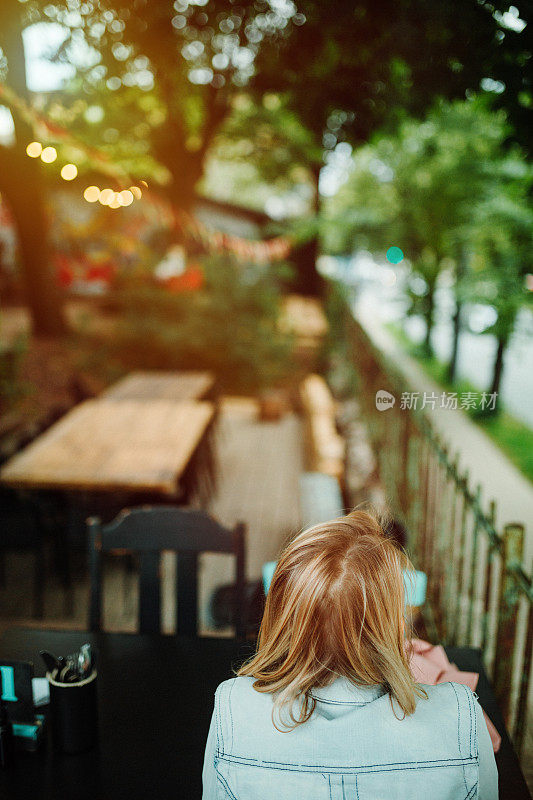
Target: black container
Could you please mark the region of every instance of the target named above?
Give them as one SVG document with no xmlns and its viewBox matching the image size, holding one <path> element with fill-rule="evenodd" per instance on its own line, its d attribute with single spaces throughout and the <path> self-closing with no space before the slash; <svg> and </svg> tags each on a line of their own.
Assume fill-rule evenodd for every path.
<svg viewBox="0 0 533 800">
<path fill-rule="evenodd" d="M 95 669 L 84 681 L 69 683 L 60 683 L 53 679 L 51 675 L 47 673 L 50 689 L 50 721 L 53 744 L 56 749 L 65 753 L 79 753 L 90 749 L 96 744 L 98 732 L 97 673 Z"/>
</svg>

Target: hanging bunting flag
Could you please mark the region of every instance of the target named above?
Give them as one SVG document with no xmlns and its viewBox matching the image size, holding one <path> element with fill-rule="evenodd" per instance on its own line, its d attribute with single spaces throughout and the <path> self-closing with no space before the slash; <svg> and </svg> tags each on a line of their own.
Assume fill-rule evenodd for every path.
<svg viewBox="0 0 533 800">
<path fill-rule="evenodd" d="M 292 248 L 292 240 L 287 236 L 279 236 L 266 241 L 247 240 L 218 231 L 211 230 L 187 211 L 170 207 L 160 198 L 152 192 L 148 198 L 143 188 L 142 193 L 145 198 L 160 208 L 164 207 L 166 219 L 173 217 L 176 225 L 195 242 L 209 252 L 228 252 L 240 259 L 261 263 L 266 263 L 287 258 Z M 9 106 L 13 107 L 28 124 L 47 133 L 52 140 L 60 140 L 81 150 L 96 169 L 111 176 L 118 184 L 135 189 L 141 194 L 139 188 L 134 186 L 135 181 L 123 168 L 113 163 L 108 154 L 87 145 L 76 138 L 65 128 L 38 113 L 23 99 L 5 84 L 0 84 L 0 96 Z M 117 201 L 116 208 L 130 203 Z M 126 189 L 123 193 L 130 194 L 130 190 Z M 114 196 L 120 194 L 113 191 Z M 146 186 L 145 181 L 140 182 Z"/>
<path fill-rule="evenodd" d="M 289 255 L 293 245 L 289 236 L 280 236 L 264 241 L 256 241 L 244 239 L 218 231 L 211 230 L 190 213 L 176 208 L 175 215 L 177 223 L 184 233 L 191 239 L 209 252 L 226 252 L 232 254 L 241 260 L 247 260 L 259 263 L 268 263 L 274 261 L 286 259 Z"/>
</svg>

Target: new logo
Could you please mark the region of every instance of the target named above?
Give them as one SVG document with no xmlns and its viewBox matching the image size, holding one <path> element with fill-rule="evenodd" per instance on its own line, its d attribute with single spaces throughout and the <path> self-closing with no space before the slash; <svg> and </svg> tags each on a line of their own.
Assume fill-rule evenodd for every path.
<svg viewBox="0 0 533 800">
<path fill-rule="evenodd" d="M 396 399 L 394 395 L 385 390 L 377 390 L 375 400 L 376 408 L 381 411 L 386 410 L 393 407 L 395 403 Z"/>
</svg>

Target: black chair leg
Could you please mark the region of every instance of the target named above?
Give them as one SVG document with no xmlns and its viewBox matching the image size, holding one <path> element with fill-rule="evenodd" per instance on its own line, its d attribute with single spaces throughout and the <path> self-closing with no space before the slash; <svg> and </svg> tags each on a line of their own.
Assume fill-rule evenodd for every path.
<svg viewBox="0 0 533 800">
<path fill-rule="evenodd" d="M 67 532 L 62 526 L 54 531 L 54 560 L 64 592 L 64 612 L 67 617 L 72 617 L 74 604 L 73 597 L 73 592 L 69 543 Z"/>
<path fill-rule="evenodd" d="M 36 548 L 35 555 L 34 582 L 33 613 L 33 616 L 38 619 L 42 619 L 44 614 L 44 600 L 45 578 L 45 558 L 44 547 Z"/>
<path fill-rule="evenodd" d="M 35 560 L 34 569 L 33 602 L 33 616 L 42 620 L 44 608 L 45 565 L 45 552 L 46 528 L 43 519 L 42 508 L 37 504 L 32 504 L 32 513 L 35 535 L 38 538 L 34 548 L 34 556 Z"/>
<path fill-rule="evenodd" d="M 55 565 L 63 587 L 66 591 L 70 589 L 72 581 L 71 576 L 69 545 L 68 537 L 64 528 L 59 528 L 54 531 L 54 557 Z"/>
</svg>

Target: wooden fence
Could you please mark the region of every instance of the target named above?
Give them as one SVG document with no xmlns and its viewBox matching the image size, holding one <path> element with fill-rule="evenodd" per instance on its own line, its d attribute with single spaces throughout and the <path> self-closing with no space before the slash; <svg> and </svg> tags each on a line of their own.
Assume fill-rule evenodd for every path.
<svg viewBox="0 0 533 800">
<path fill-rule="evenodd" d="M 384 485 L 391 510 L 405 525 L 408 535 L 408 548 L 416 567 L 428 574 L 428 599 L 425 610 L 426 623 L 435 640 L 451 645 L 479 647 L 517 752 L 521 749 L 527 719 L 533 636 L 533 585 L 522 564 L 524 529 L 520 522 L 507 525 L 499 532 L 495 526 L 495 502 L 483 502 L 480 486 L 472 487 L 467 473 L 459 470 L 457 454 L 452 454 L 433 428 L 427 414 L 416 409 L 402 407 L 401 398 L 409 389 L 395 369 L 374 346 L 357 322 L 350 318 L 347 331 L 351 359 L 360 384 L 359 398 L 378 459 L 380 478 Z M 392 394 L 396 401 L 377 407 L 375 394 L 382 391 Z"/>
</svg>

